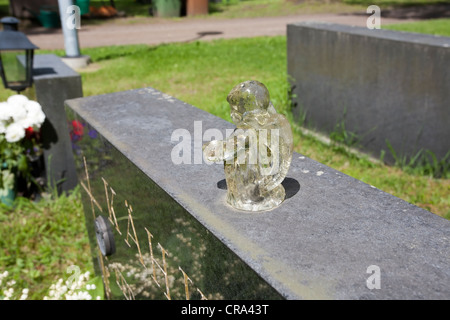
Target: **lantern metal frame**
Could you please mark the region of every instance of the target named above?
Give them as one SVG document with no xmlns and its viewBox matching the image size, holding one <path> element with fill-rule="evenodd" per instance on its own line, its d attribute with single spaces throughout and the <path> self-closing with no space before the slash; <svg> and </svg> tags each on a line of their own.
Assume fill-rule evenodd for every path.
<svg viewBox="0 0 450 320">
<path fill-rule="evenodd" d="M 18 31 L 19 20 L 13 17 L 4 17 L 0 21 L 3 25 L 3 31 L 0 31 L 0 74 L 5 88 L 13 90 L 19 93 L 27 88 L 32 86 L 33 82 L 33 70 L 34 50 L 39 48 L 29 40 L 24 33 Z M 17 63 L 20 63 L 25 69 L 25 78 L 17 80 L 8 79 L 8 76 L 5 72 L 4 62 L 2 58 L 2 53 L 9 51 L 24 51 L 24 54 L 16 57 L 18 59 Z"/>
</svg>

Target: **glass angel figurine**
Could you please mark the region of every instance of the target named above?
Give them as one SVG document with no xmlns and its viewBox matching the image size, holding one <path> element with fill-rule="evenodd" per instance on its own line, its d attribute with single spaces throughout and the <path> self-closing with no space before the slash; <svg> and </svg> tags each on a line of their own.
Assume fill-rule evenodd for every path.
<svg viewBox="0 0 450 320">
<path fill-rule="evenodd" d="M 260 211 L 273 209 L 281 204 L 285 198 L 285 190 L 281 183 L 287 174 L 292 159 L 293 147 L 293 139 L 290 125 L 285 116 L 278 114 L 270 101 L 269 93 L 264 84 L 254 80 L 241 83 L 233 88 L 227 97 L 231 110 L 231 117 L 236 127 L 233 133 L 225 140 L 213 140 L 203 145 L 203 152 L 206 159 L 213 162 L 224 162 L 224 168 L 227 185 L 227 203 L 236 209 L 248 211 Z"/>
</svg>

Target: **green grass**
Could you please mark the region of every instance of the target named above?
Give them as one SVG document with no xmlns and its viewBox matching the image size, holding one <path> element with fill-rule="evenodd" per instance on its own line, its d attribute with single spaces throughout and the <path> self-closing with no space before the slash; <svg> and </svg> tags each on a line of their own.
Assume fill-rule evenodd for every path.
<svg viewBox="0 0 450 320">
<path fill-rule="evenodd" d="M 68 279 L 71 275 L 66 272 L 68 267 L 72 265 L 79 266 L 82 273 L 89 271 L 93 274 L 93 267 L 89 252 L 89 246 L 80 197 L 80 193 L 78 189 L 69 195 L 57 196 L 48 195 L 39 202 L 33 202 L 25 198 L 17 198 L 15 202 L 15 208 L 11 209 L 1 204 L 0 205 L 0 273 L 6 270 L 10 273 L 9 279 L 16 281 L 16 288 L 26 288 L 30 289 L 29 299 L 41 299 L 48 294 L 51 284 L 56 282 L 59 278 Z"/>
<path fill-rule="evenodd" d="M 229 41 L 199 42 L 184 44 L 163 45 L 154 47 L 144 46 L 131 46 L 90 50 L 86 49 L 85 53 L 91 56 L 101 70 L 93 72 L 83 72 L 82 76 L 86 94 L 91 95 L 149 86 L 154 87 L 224 118 L 230 120 L 226 97 L 229 91 L 235 84 L 248 79 L 256 78 L 263 79 L 271 91 L 272 97 L 279 105 L 286 106 L 286 97 L 287 87 L 282 79 L 286 79 L 284 46 L 285 42 L 284 38 L 258 38 Z"/>
<path fill-rule="evenodd" d="M 280 16 L 300 14 L 338 13 L 343 13 L 366 10 L 364 9 L 366 8 L 358 4 L 348 4 L 342 1 L 337 1 L 307 0 L 303 1 L 287 0 L 259 0 L 243 1 L 232 0 L 228 1 L 223 1 L 220 3 L 210 3 L 210 17 L 229 18 L 258 17 L 267 16 Z"/>
<path fill-rule="evenodd" d="M 442 3 L 446 3 L 446 1 L 444 0 L 342 0 L 342 2 L 349 4 L 357 4 L 367 6 L 371 5 L 386 6 L 403 6 L 424 5 L 437 4 Z"/>
<path fill-rule="evenodd" d="M 435 19 L 416 22 L 412 22 L 396 24 L 388 25 L 382 25 L 382 29 L 386 29 L 399 31 L 410 32 L 428 34 L 441 36 L 445 36 L 450 37 L 450 18 L 445 18 L 441 19 Z"/>
</svg>

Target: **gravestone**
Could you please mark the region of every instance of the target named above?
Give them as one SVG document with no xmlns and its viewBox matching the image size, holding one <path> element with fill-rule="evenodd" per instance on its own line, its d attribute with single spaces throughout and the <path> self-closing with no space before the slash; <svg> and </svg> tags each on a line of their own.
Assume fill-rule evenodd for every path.
<svg viewBox="0 0 450 320">
<path fill-rule="evenodd" d="M 450 111 L 450 73 L 448 69 L 450 62 L 450 37 L 444 37 L 386 30 L 371 30 L 367 28 L 315 22 L 305 22 L 287 25 L 287 58 L 288 72 L 291 82 L 295 115 L 305 125 L 328 135 L 332 134 L 349 137 L 354 141 L 346 141 L 377 158 L 385 151 L 384 160 L 391 164 L 406 157 L 411 158 L 426 150 L 433 153 L 438 160 L 450 156 Z"/>
<path fill-rule="evenodd" d="M 205 163 L 202 159 L 202 144 L 214 138 L 221 139 L 234 125 L 152 88 L 145 88 L 66 101 L 66 110 L 79 182 L 81 186 L 87 227 L 97 272 L 104 277 L 106 297 L 110 299 L 448 299 L 450 295 L 449 221 L 297 153 L 294 154 L 290 170 L 284 182 L 286 198 L 282 205 L 272 210 L 255 213 L 236 210 L 227 205 L 223 165 Z"/>
<path fill-rule="evenodd" d="M 72 152 L 71 142 L 67 134 L 67 122 L 64 107 L 64 100 L 82 97 L 82 87 L 81 76 L 76 72 L 67 66 L 58 56 L 51 54 L 41 54 L 34 57 L 33 80 L 37 100 L 41 105 L 43 110 L 46 115 L 46 119 L 41 129 L 42 136 L 42 140 L 44 144 L 44 159 L 47 175 L 50 179 L 49 184 L 60 192 L 71 190 L 78 184 Z"/>
</svg>

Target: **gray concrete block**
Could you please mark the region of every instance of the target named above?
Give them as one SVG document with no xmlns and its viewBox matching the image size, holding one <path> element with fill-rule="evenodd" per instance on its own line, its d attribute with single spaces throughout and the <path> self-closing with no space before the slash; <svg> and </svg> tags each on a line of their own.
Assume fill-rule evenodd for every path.
<svg viewBox="0 0 450 320">
<path fill-rule="evenodd" d="M 82 97 L 82 87 L 81 76 L 62 62 L 60 58 L 55 55 L 49 54 L 43 55 L 36 55 L 34 61 L 33 78 L 37 101 L 40 103 L 46 116 L 46 120 L 42 127 L 42 139 L 44 143 L 44 158 L 47 175 L 50 174 L 50 183 L 53 187 L 57 187 L 59 191 L 67 191 L 73 189 L 77 184 L 77 179 L 72 152 L 70 137 L 67 130 L 68 126 L 64 109 L 64 101 L 67 99 Z"/>
<path fill-rule="evenodd" d="M 311 22 L 288 25 L 287 32 L 288 73 L 290 77 L 296 115 L 306 112 L 306 125 L 326 134 L 333 132 L 338 124 L 345 124 L 345 130 L 357 134 L 359 147 L 363 150 L 378 158 L 382 150 L 386 151 L 385 161 L 393 164 L 394 158 L 388 148 L 386 140 L 390 143 L 399 157 L 416 155 L 420 149 L 429 150 L 440 160 L 450 151 L 450 111 L 450 73 L 448 67 L 450 63 L 450 38 L 385 30 L 370 30 L 366 28 Z"/>
<path fill-rule="evenodd" d="M 196 299 L 200 297 L 197 288 L 210 299 L 449 299 L 450 295 L 449 221 L 295 152 L 292 165 L 284 182 L 288 197 L 280 207 L 267 212 L 251 213 L 234 210 L 226 204 L 223 166 L 219 164 L 194 163 L 195 152 L 201 147 L 206 130 L 214 128 L 224 133 L 234 125 L 219 118 L 151 88 L 146 88 L 98 96 L 68 100 L 65 105 L 69 121 L 78 121 L 84 125 L 84 137 L 75 143 L 74 152 L 79 180 L 83 187 L 82 192 L 87 224 L 95 259 L 99 258 L 110 273 L 111 298 L 166 299 L 167 290 L 160 272 L 159 286 L 152 280 L 151 247 L 157 263 L 166 265 L 171 281 L 169 288 L 172 298 L 184 299 L 184 281 L 179 266 L 190 277 L 189 287 Z M 110 218 L 117 251 L 106 259 L 98 254 L 93 220 L 101 215 Z M 191 164 L 174 164 L 171 156 L 173 149 L 180 141 L 171 135 L 178 129 L 184 129 L 191 135 Z M 371 266 L 379 267 L 380 289 L 370 287 L 376 273 Z M 148 274 L 141 284 L 134 275 Z M 161 247 L 169 253 L 163 262 Z M 147 230 L 153 235 L 150 244 Z M 117 278 L 121 287 L 115 287 Z"/>
</svg>

